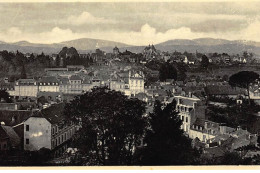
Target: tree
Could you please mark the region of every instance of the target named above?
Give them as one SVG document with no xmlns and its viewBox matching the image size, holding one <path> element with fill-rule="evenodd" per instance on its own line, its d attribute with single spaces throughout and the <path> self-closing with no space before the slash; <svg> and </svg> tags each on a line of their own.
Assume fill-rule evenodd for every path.
<svg viewBox="0 0 260 173">
<path fill-rule="evenodd" d="M 174 68 L 173 64 L 170 64 L 169 62 L 165 62 L 167 63 L 162 64 L 159 71 L 159 77 L 160 81 L 166 81 L 166 79 L 172 79 L 176 80 L 177 78 L 177 71 L 175 67 Z"/>
<path fill-rule="evenodd" d="M 203 69 L 207 69 L 209 65 L 209 60 L 207 56 L 205 55 L 203 55 L 202 58 L 201 62 L 201 66 Z"/>
<path fill-rule="evenodd" d="M 185 165 L 194 164 L 195 158 L 198 154 L 196 150 L 191 147 L 191 140 L 184 135 L 183 130 L 179 129 L 183 122 L 179 119 L 178 112 L 175 111 L 176 102 L 175 100 L 169 104 L 163 109 L 160 101 L 156 101 L 154 107 L 154 111 L 150 115 L 149 124 L 150 126 L 146 133 L 144 140 L 144 142 L 147 146 L 141 150 L 139 155 L 137 157 L 141 165 Z"/>
<path fill-rule="evenodd" d="M 259 74 L 256 73 L 252 71 L 241 71 L 237 73 L 232 75 L 229 79 L 229 84 L 233 87 L 245 88 L 247 90 L 248 96 L 249 104 L 251 104 L 249 90 L 250 84 L 254 83 L 258 78 L 259 80 Z"/>
<path fill-rule="evenodd" d="M 140 140 L 143 134 L 145 125 L 145 120 L 143 117 L 145 110 L 145 103 L 137 99 L 129 99 L 128 97 L 117 91 L 112 91 L 104 87 L 100 88 L 94 88 L 90 91 L 76 98 L 65 106 L 65 115 L 72 120 L 82 124 L 82 128 L 78 133 L 78 137 L 74 141 L 74 145 L 79 148 L 82 154 L 88 157 L 88 164 L 93 165 L 127 165 L 131 164 L 133 155 L 136 147 L 140 144 Z"/>
<path fill-rule="evenodd" d="M 177 69 L 178 71 L 177 76 L 177 80 L 184 81 L 186 79 L 187 75 L 186 74 L 187 70 L 185 64 L 186 63 L 181 62 L 177 64 Z"/>
<path fill-rule="evenodd" d="M 56 60 L 56 67 L 59 67 L 60 65 L 60 57 L 61 56 L 57 55 Z"/>
<path fill-rule="evenodd" d="M 12 99 L 11 101 L 10 96 L 8 92 L 5 91 L 7 90 L 0 90 L 0 100 L 2 100 L 2 98 L 5 102 L 10 103 L 12 102 Z"/>
<path fill-rule="evenodd" d="M 26 66 L 22 65 L 21 76 L 20 75 L 21 79 L 26 79 L 27 77 L 25 67 Z"/>
</svg>

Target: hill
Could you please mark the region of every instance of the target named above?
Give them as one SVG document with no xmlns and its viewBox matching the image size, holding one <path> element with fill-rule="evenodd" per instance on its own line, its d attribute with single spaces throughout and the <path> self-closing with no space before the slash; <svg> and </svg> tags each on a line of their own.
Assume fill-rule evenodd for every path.
<svg viewBox="0 0 260 173">
<path fill-rule="evenodd" d="M 112 52 L 114 47 L 117 46 L 121 52 L 128 50 L 132 52 L 138 53 L 142 52 L 145 46 L 133 46 L 118 42 L 97 39 L 83 38 L 79 39 L 52 44 L 40 44 L 32 43 L 25 41 L 21 41 L 14 43 L 8 43 L 0 41 L 0 50 L 14 51 L 18 50 L 24 53 L 39 53 L 43 52 L 46 54 L 59 53 L 63 47 L 72 47 L 76 48 L 79 53 L 84 53 L 94 51 L 97 47 L 107 52 Z M 172 52 L 176 50 L 182 52 L 186 51 L 191 52 L 211 53 L 216 52 L 221 53 L 238 54 L 246 51 L 254 53 L 260 56 L 260 42 L 249 41 L 237 40 L 232 41 L 223 39 L 202 38 L 190 40 L 188 39 L 178 39 L 170 40 L 155 45 L 156 49 L 163 51 L 167 51 Z"/>
<path fill-rule="evenodd" d="M 116 45 L 118 48 L 132 46 L 122 43 L 97 39 L 81 38 L 83 39 L 78 39 L 59 43 L 49 44 L 45 44 L 31 43 L 27 41 L 22 41 L 11 43 L 0 41 L 0 51 L 5 50 L 10 51 L 14 51 L 19 50 L 20 52 L 27 53 L 39 53 L 43 52 L 46 54 L 59 53 L 60 50 L 64 47 L 72 47 L 76 48 L 79 52 L 84 53 L 91 50 L 96 50 L 94 49 L 99 48 L 101 49 L 105 47 L 106 47 L 112 50 Z"/>
</svg>

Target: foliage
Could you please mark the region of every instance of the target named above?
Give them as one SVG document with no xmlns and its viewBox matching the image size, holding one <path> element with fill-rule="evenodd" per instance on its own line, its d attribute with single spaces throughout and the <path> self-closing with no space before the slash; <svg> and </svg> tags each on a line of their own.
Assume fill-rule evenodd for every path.
<svg viewBox="0 0 260 173">
<path fill-rule="evenodd" d="M 244 102 L 240 105 L 228 105 L 228 106 L 224 108 L 215 106 L 209 106 L 208 108 L 207 115 L 211 121 L 217 122 L 220 123 L 226 123 L 227 126 L 234 127 L 241 126 L 245 127 L 250 130 L 252 125 L 256 120 L 255 112 L 256 114 L 259 110 L 260 112 L 260 106 L 253 103 L 250 105 L 249 105 Z"/>
<path fill-rule="evenodd" d="M 82 124 L 82 127 L 78 134 L 78 138 L 74 142 L 75 146 L 79 148 L 83 154 L 87 156 L 89 162 L 91 161 L 93 165 L 124 165 L 131 164 L 133 155 L 136 147 L 140 144 L 140 140 L 143 134 L 145 123 L 143 116 L 145 109 L 145 103 L 137 99 L 130 99 L 128 98 L 120 92 L 110 90 L 106 88 L 95 88 L 91 90 L 93 91 L 87 92 L 83 95 L 77 97 L 65 106 L 65 115 L 72 120 Z"/>
<path fill-rule="evenodd" d="M 229 79 L 229 84 L 233 87 L 238 87 L 247 89 L 248 93 L 249 101 L 250 104 L 249 86 L 257 80 L 255 79 L 259 79 L 259 74 L 252 71 L 241 71 L 237 73 L 232 75 Z"/>
<path fill-rule="evenodd" d="M 201 62 L 201 66 L 203 69 L 207 69 L 209 65 L 209 60 L 207 56 L 205 55 L 203 55 L 202 58 Z"/>
<path fill-rule="evenodd" d="M 25 71 L 25 66 L 23 64 L 21 74 L 21 79 L 26 79 L 27 78 L 26 69 Z"/>
<path fill-rule="evenodd" d="M 187 73 L 187 68 L 185 63 L 181 62 L 179 63 L 177 63 L 177 80 L 182 81 L 183 81 L 187 78 L 186 71 Z"/>
<path fill-rule="evenodd" d="M 172 79 L 176 80 L 177 78 L 177 71 L 173 64 L 171 64 L 168 62 L 164 63 L 163 63 L 160 68 L 159 71 L 159 77 L 160 81 L 166 81 L 166 79 Z"/>
<path fill-rule="evenodd" d="M 142 165 L 184 165 L 195 164 L 195 159 L 198 155 L 197 150 L 191 148 L 191 140 L 185 136 L 184 136 L 183 132 L 180 128 L 182 122 L 179 117 L 177 112 L 175 110 L 176 100 L 166 106 L 163 110 L 162 105 L 159 101 L 155 101 L 154 110 L 150 115 L 149 123 L 150 127 L 147 131 L 144 142 L 147 146 L 141 149 L 136 157 L 136 163 Z"/>
<path fill-rule="evenodd" d="M 5 91 L 7 90 L 0 90 L 0 100 L 3 99 L 4 99 L 5 102 L 10 103 L 12 102 L 12 99 L 11 101 L 10 96 L 8 92 Z"/>
</svg>

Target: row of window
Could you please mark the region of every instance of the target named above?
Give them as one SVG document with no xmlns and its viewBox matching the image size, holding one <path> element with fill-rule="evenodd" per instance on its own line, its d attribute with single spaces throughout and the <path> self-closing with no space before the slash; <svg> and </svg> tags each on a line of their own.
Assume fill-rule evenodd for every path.
<svg viewBox="0 0 260 173">
<path fill-rule="evenodd" d="M 61 144 L 70 138 L 71 138 L 71 136 L 75 133 L 75 129 L 74 128 L 70 130 L 67 132 L 66 132 L 58 137 L 54 140 L 52 142 L 52 146 L 55 147 Z"/>
<path fill-rule="evenodd" d="M 187 123 L 188 123 L 188 117 L 186 117 L 186 120 L 184 116 L 181 116 L 181 119 L 184 123 L 184 118 Z"/>
<path fill-rule="evenodd" d="M 40 85 L 60 85 L 57 83 L 40 83 Z"/>
</svg>

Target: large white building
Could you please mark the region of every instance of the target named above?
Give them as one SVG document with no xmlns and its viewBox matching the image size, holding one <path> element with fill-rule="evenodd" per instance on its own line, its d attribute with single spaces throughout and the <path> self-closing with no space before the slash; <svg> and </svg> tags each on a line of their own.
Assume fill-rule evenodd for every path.
<svg viewBox="0 0 260 173">
<path fill-rule="evenodd" d="M 122 72 L 121 72 L 114 74 L 113 75 L 110 80 L 110 89 L 123 92 L 125 95 L 130 96 L 134 96 L 139 93 L 143 93 L 144 91 L 144 76 L 143 72 L 134 70 L 130 70 Z"/>
<path fill-rule="evenodd" d="M 39 88 L 38 87 L 37 81 L 33 79 L 19 79 L 19 80 L 15 82 L 14 96 L 21 97 L 35 97 L 36 99 L 38 92 Z"/>
<path fill-rule="evenodd" d="M 63 103 L 52 105 L 54 106 L 45 109 L 40 112 L 34 112 L 32 116 L 31 116 L 23 122 L 24 130 L 24 150 L 34 151 L 43 148 L 47 148 L 51 150 L 55 150 L 59 148 L 58 152 L 63 152 L 66 148 L 66 142 L 74 135 L 78 128 L 74 123 L 70 122 L 71 123 L 62 124 L 64 117 L 63 112 L 61 111 L 64 107 L 63 108 Z"/>
<path fill-rule="evenodd" d="M 39 92 L 60 92 L 60 88 L 58 79 L 56 77 L 52 76 L 45 76 L 41 78 L 38 83 L 39 83 Z"/>
</svg>

